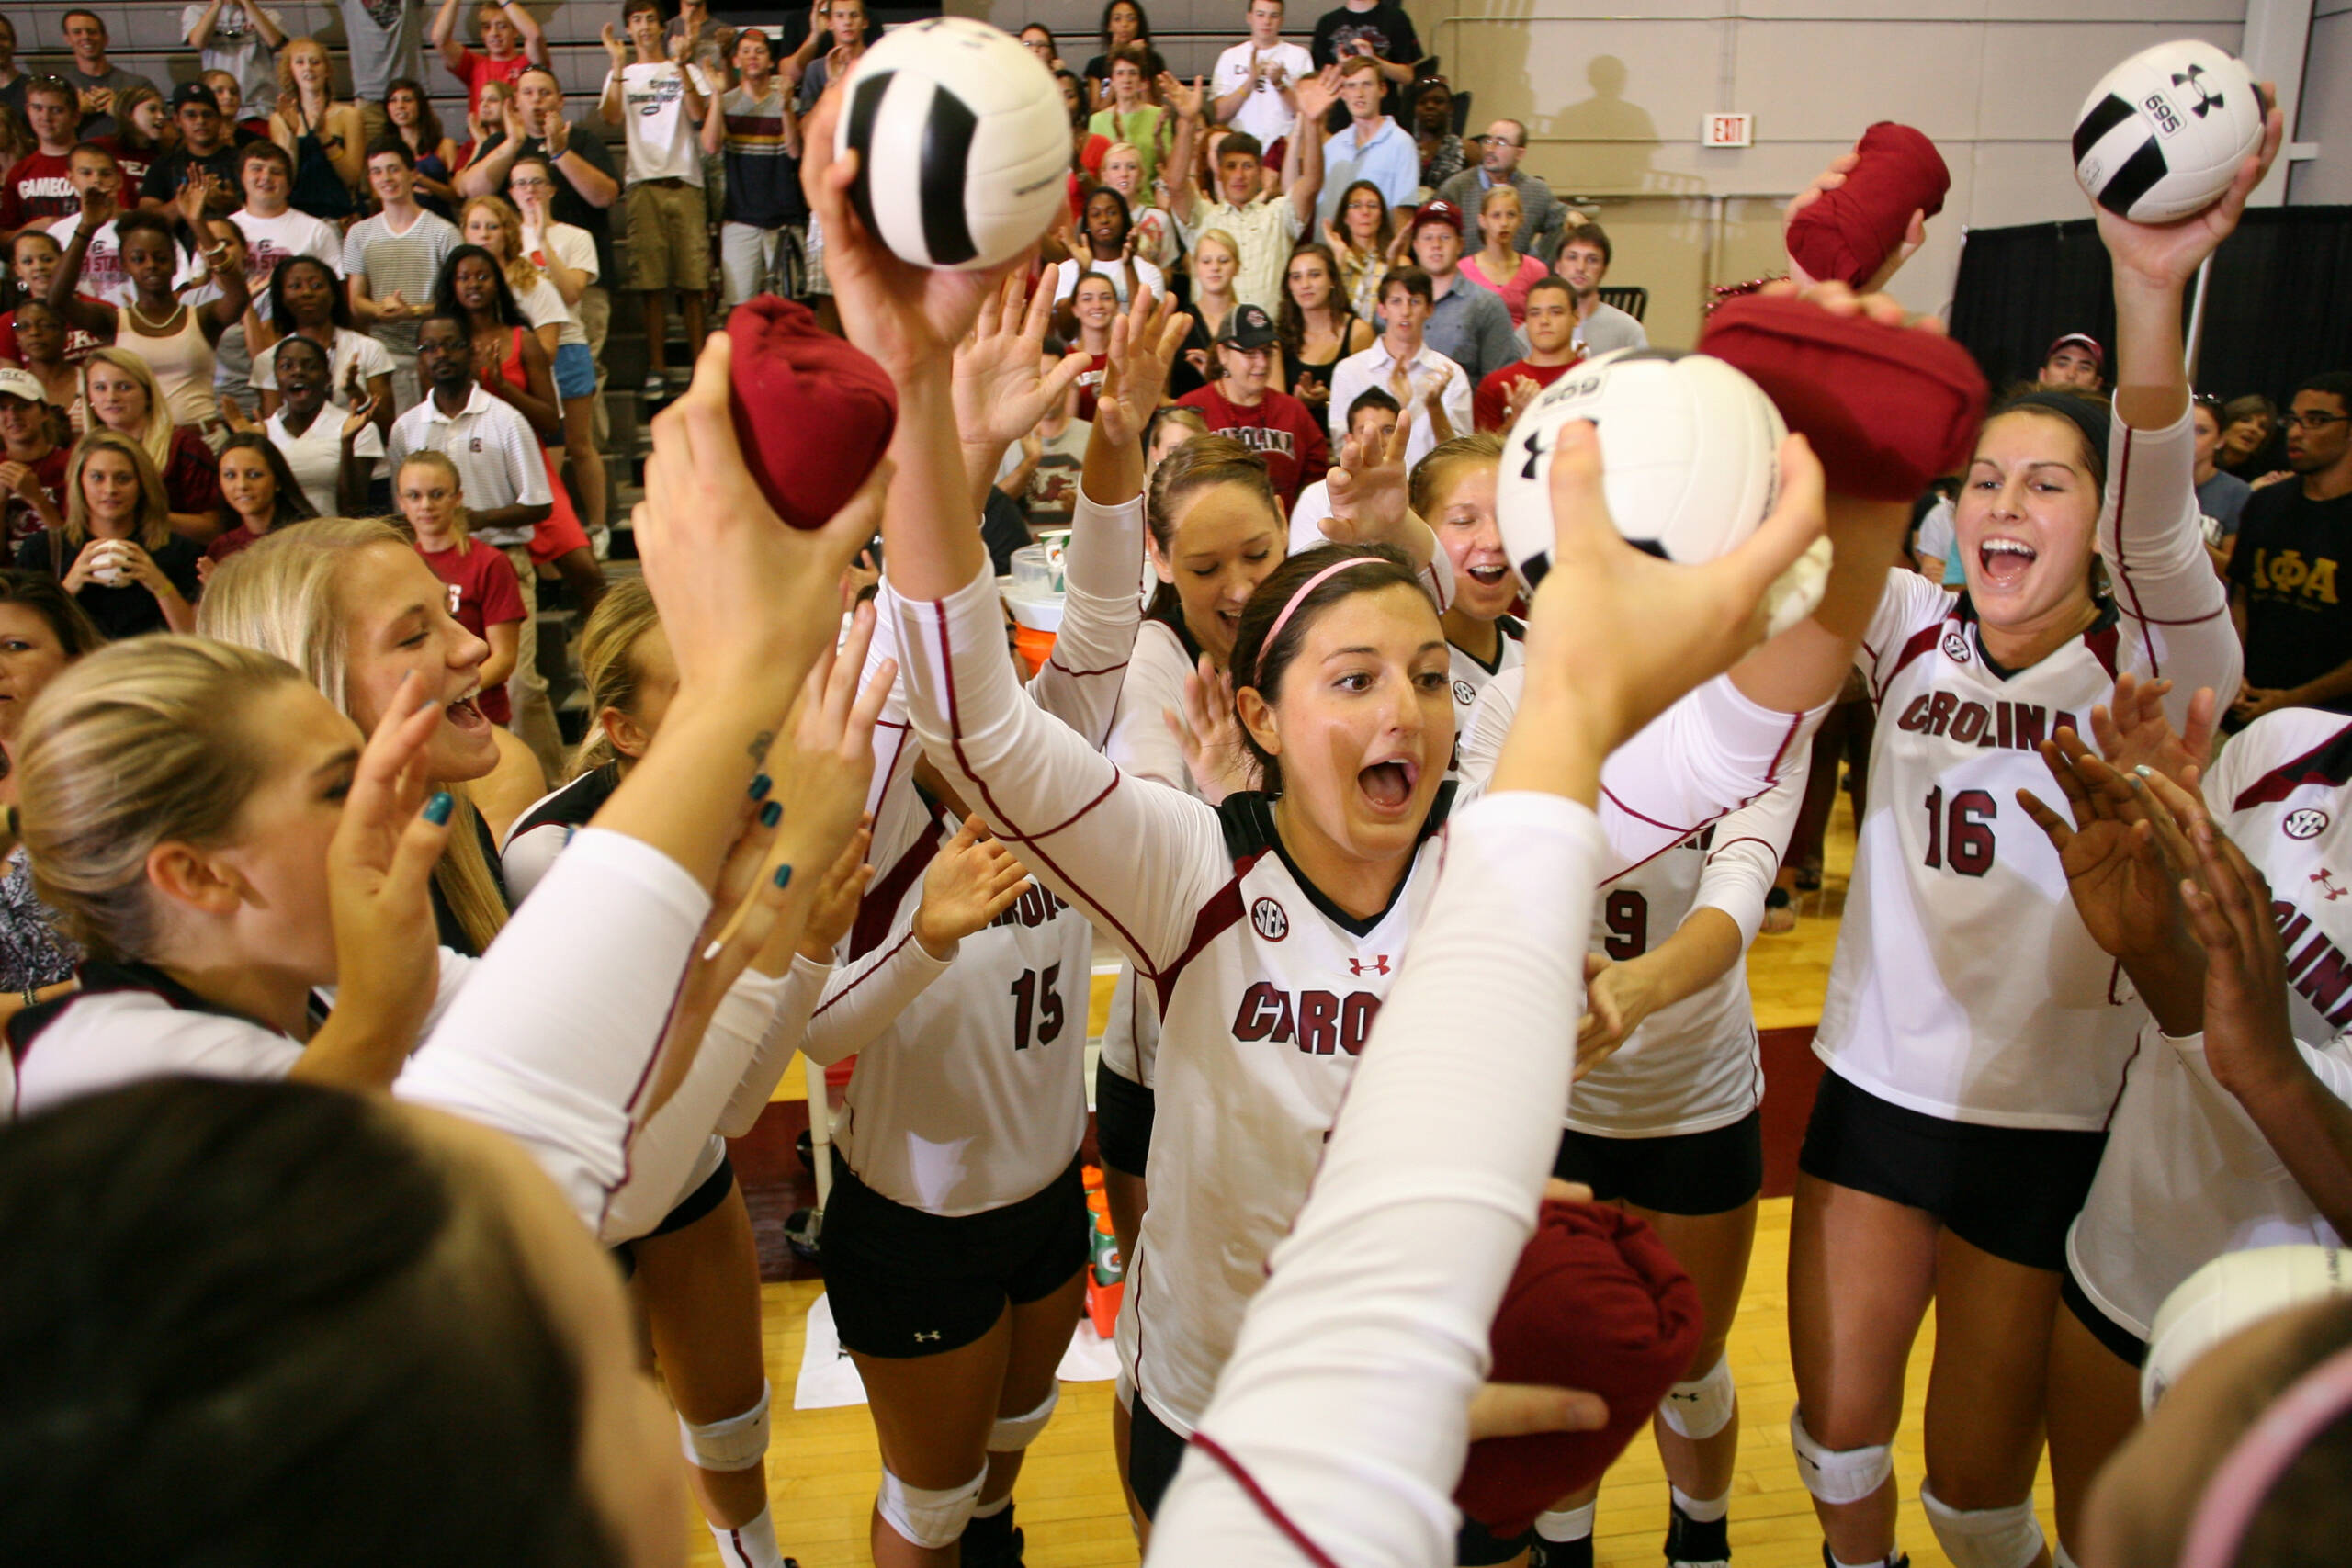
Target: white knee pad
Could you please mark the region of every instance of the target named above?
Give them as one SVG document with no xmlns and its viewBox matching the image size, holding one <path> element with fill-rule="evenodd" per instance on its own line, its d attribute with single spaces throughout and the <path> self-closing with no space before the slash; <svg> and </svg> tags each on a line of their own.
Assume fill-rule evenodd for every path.
<svg viewBox="0 0 2352 1568">
<path fill-rule="evenodd" d="M 997 1418 L 986 1441 L 989 1453 L 1012 1453 L 1025 1450 L 1044 1431 L 1058 1403 L 1059 1386 L 1057 1379 L 1042 1403 L 1033 1410 L 1019 1416 Z"/>
<path fill-rule="evenodd" d="M 951 1489 L 936 1490 L 910 1487 L 885 1468 L 882 1472 L 876 1506 L 885 1521 L 911 1545 L 939 1551 L 957 1542 L 975 1511 L 986 1475 L 985 1468 L 967 1483 Z"/>
<path fill-rule="evenodd" d="M 2030 1498 L 2010 1506 L 1962 1511 L 1944 1504 L 1923 1482 L 1919 1497 L 1939 1543 L 1956 1568 L 2023 1568 L 2035 1560 L 2044 1546 L 2044 1538 Z"/>
<path fill-rule="evenodd" d="M 1699 1441 L 1714 1437 L 1729 1424 L 1736 1411 L 1736 1389 L 1726 1353 L 1706 1372 L 1697 1379 L 1673 1384 L 1658 1408 L 1665 1425 L 1688 1440 Z"/>
<path fill-rule="evenodd" d="M 711 1423 L 697 1426 L 680 1416 L 679 1425 L 683 1454 L 689 1463 L 704 1471 L 733 1472 L 752 1470 L 762 1463 L 770 1441 L 770 1388 L 763 1380 L 762 1393 L 754 1406 L 740 1415 Z"/>
<path fill-rule="evenodd" d="M 1857 1502 L 1875 1493 L 1892 1475 L 1891 1449 L 1885 1445 L 1835 1451 L 1816 1441 L 1804 1425 L 1801 1407 L 1792 1411 L 1790 1425 L 1791 1438 L 1797 1459 L 1800 1477 L 1808 1491 L 1818 1500 L 1834 1506 Z"/>
</svg>

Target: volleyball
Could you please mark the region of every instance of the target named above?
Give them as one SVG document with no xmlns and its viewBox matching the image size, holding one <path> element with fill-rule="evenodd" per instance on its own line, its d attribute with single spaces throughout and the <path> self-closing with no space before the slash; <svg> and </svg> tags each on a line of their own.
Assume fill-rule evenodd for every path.
<svg viewBox="0 0 2352 1568">
<path fill-rule="evenodd" d="M 2098 205 L 2134 221 L 2159 223 L 2185 219 L 2206 209 L 2225 192 L 2245 159 L 2260 149 L 2268 104 L 2242 61 L 2201 39 L 2182 39 L 2152 46 L 2120 63 L 2095 85 L 2079 112 L 2072 143 L 2079 185 Z"/>
<path fill-rule="evenodd" d="M 998 28 L 965 17 L 939 17 L 895 29 L 869 50 L 850 74 L 836 132 L 836 154 L 854 149 L 860 159 L 849 197 L 860 219 L 895 254 L 918 266 L 957 270 L 982 269 L 1008 259 L 1039 238 L 1064 199 L 1070 156 L 1070 128 L 1057 85 L 1032 52 Z"/>
<path fill-rule="evenodd" d="M 2216 1345 L 2256 1321 L 2304 1303 L 2352 1292 L 2343 1253 L 2335 1247 L 2308 1243 L 2268 1247 L 2223 1254 L 2200 1267 L 2167 1296 L 2152 1324 L 2141 1380 L 2142 1409 L 2151 1411 L 2192 1362 Z"/>
<path fill-rule="evenodd" d="M 1590 420 L 1598 430 L 1609 511 L 1620 532 L 1634 546 L 1669 560 L 1693 565 L 1716 558 L 1752 535 L 1778 499 L 1778 449 L 1786 433 L 1781 414 L 1757 384 L 1736 367 L 1710 355 L 1637 347 L 1616 351 L 1575 367 L 1533 399 L 1510 431 L 1498 477 L 1497 515 L 1504 547 L 1530 593 L 1543 581 L 1555 538 L 1548 475 L 1558 430 L 1571 420 Z M 1826 583 L 1829 547 L 1825 537 L 1794 564 L 1768 595 L 1768 616 L 1774 633 L 1811 614 Z"/>
</svg>

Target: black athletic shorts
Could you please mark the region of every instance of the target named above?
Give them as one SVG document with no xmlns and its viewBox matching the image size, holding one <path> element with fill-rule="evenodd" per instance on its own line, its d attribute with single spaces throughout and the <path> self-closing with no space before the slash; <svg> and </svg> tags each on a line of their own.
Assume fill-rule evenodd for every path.
<svg viewBox="0 0 2352 1568">
<path fill-rule="evenodd" d="M 658 1236 L 670 1235 L 699 1221 L 721 1205 L 736 1183 L 730 1159 L 724 1156 L 710 1176 L 678 1203 L 648 1235 Z M 632 1278 L 637 1265 L 632 1242 L 622 1242 L 607 1249 L 620 1268 L 624 1281 Z"/>
<path fill-rule="evenodd" d="M 2076 1280 L 2071 1266 L 2064 1270 L 2061 1282 L 2061 1301 L 2091 1336 L 2112 1353 L 2135 1370 L 2143 1367 L 2148 1348 L 2147 1342 L 2103 1313 Z"/>
<path fill-rule="evenodd" d="M 1088 1262 L 1090 1228 L 1079 1157 L 1042 1190 L 1010 1205 L 967 1215 L 944 1217 L 901 1204 L 865 1186 L 833 1145 L 833 1179 L 822 1224 L 825 1286 L 843 1348 L 864 1354 L 895 1359 L 935 1355 L 972 1343 L 987 1333 L 1007 1308 L 1042 1299 L 1060 1288 Z"/>
<path fill-rule="evenodd" d="M 2040 1269 L 2064 1270 L 2066 1231 L 2084 1202 L 2106 1142 L 2105 1132 L 2001 1127 L 1962 1122 L 1926 1114 L 1881 1100 L 1830 1071 L 1823 1074 L 1800 1155 L 1799 1167 L 1808 1176 L 1928 1212 L 1961 1239 L 1997 1258 Z"/>
<path fill-rule="evenodd" d="M 1730 1125 L 1698 1133 L 1651 1137 L 1613 1137 L 1565 1130 L 1554 1170 L 1558 1179 L 1590 1185 L 1597 1200 L 1621 1201 L 1657 1213 L 1696 1216 L 1720 1213 L 1739 1208 L 1760 1193 L 1763 1173 L 1759 1110 Z"/>
<path fill-rule="evenodd" d="M 1105 1167 L 1132 1176 L 1145 1175 L 1156 1110 L 1155 1092 L 1114 1070 L 1105 1060 L 1098 1059 L 1095 1084 L 1096 1146 Z"/>
</svg>

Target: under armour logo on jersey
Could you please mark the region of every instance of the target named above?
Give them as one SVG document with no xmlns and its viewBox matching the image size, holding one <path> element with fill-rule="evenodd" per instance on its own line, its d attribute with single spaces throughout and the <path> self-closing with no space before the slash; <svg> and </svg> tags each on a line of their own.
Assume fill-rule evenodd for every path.
<svg viewBox="0 0 2352 1568">
<path fill-rule="evenodd" d="M 2305 840 L 2315 837 L 2326 829 L 2330 822 L 2330 817 L 2325 811 L 2316 808 L 2301 808 L 2287 814 L 2282 823 L 2282 830 L 2289 838 L 2299 840 Z"/>
<path fill-rule="evenodd" d="M 1391 973 L 1389 955 L 1378 954 L 1373 961 L 1370 972 L 1383 976 Z M 1351 957 L 1348 962 L 1351 974 L 1360 976 L 1367 972 L 1365 962 Z"/>
<path fill-rule="evenodd" d="M 1942 641 L 1941 648 L 1946 656 L 1955 662 L 1962 663 L 1969 662 L 1971 656 L 1969 645 L 1964 634 L 1956 629 L 1947 633 Z"/>
<path fill-rule="evenodd" d="M 1281 941 L 1288 934 L 1287 914 L 1279 903 L 1271 897 L 1260 897 L 1251 905 L 1250 919 L 1252 928 L 1261 938 L 1272 942 Z"/>
<path fill-rule="evenodd" d="M 2326 900 L 2332 902 L 2343 897 L 2352 889 L 2339 886 L 2333 882 L 2331 871 L 2324 867 L 2311 875 L 2306 880 L 2319 885 Z"/>
<path fill-rule="evenodd" d="M 1475 688 L 1465 680 L 1457 679 L 1453 683 L 1453 694 L 1456 704 L 1466 706 L 1474 705 L 1477 694 Z"/>
<path fill-rule="evenodd" d="M 2196 92 L 2199 100 L 2189 110 L 2200 119 L 2206 118 L 2211 108 L 2224 106 L 2224 96 L 2217 93 L 2210 93 L 2202 82 L 2204 68 L 2198 64 L 2190 64 L 2185 73 L 2174 73 L 2171 78 L 2172 85 L 2177 87 L 2187 87 Z"/>
<path fill-rule="evenodd" d="M 931 1342 L 935 1342 L 941 1339 L 943 1331 L 915 1332 L 911 1337 L 915 1343 Z"/>
</svg>

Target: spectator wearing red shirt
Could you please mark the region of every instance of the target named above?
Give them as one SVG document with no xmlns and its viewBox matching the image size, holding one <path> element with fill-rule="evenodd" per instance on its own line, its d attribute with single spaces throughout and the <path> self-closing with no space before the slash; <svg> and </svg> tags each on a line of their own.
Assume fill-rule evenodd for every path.
<svg viewBox="0 0 2352 1568">
<path fill-rule="evenodd" d="M 11 234 L 31 224 L 77 213 L 81 203 L 70 177 L 70 153 L 77 140 L 80 112 L 74 90 L 59 77 L 36 76 L 27 88 L 24 111 L 39 144 L 10 167 L 0 183 L 0 231 Z"/>
<path fill-rule="evenodd" d="M 35 226 L 17 232 L 8 246 L 9 271 L 22 292 L 24 302 L 16 310 L 0 314 L 0 361 L 28 365 L 28 352 L 18 344 L 15 326 L 20 310 L 44 302 L 62 257 L 62 247 L 54 236 Z M 101 344 L 99 339 L 83 328 L 67 323 L 59 316 L 59 331 L 62 333 L 62 358 L 67 365 L 79 365 Z M 101 306 L 104 302 L 86 295 L 76 295 L 85 304 Z M 51 399 L 62 408 L 70 408 L 74 398 L 68 396 L 62 400 Z"/>
<path fill-rule="evenodd" d="M 1286 508 L 1295 502 L 1302 488 L 1320 479 L 1329 465 L 1328 437 L 1312 413 L 1296 399 L 1270 386 L 1278 336 L 1271 316 L 1260 306 L 1243 304 L 1228 314 L 1213 344 L 1223 376 L 1177 400 L 1180 405 L 1201 410 L 1212 432 L 1227 434 L 1266 457 L 1272 484 Z"/>
<path fill-rule="evenodd" d="M 451 460 L 436 450 L 422 449 L 406 457 L 395 478 L 395 502 L 413 533 L 420 556 L 450 591 L 450 613 L 464 627 L 488 644 L 492 652 L 481 668 L 478 704 L 484 716 L 501 727 L 512 726 L 512 706 L 504 683 L 517 664 L 521 624 L 526 615 L 516 573 L 502 550 L 470 540 L 459 475 Z"/>
<path fill-rule="evenodd" d="M 7 548 L 13 560 L 14 551 L 26 538 L 47 528 L 62 529 L 68 452 L 51 439 L 43 390 L 37 378 L 17 367 L 0 367 L 0 499 L 5 510 Z"/>
<path fill-rule="evenodd" d="M 476 111 L 483 85 L 493 80 L 512 85 L 530 64 L 550 64 L 541 28 L 526 6 L 512 0 L 483 0 L 474 7 L 484 50 L 479 53 L 457 40 L 456 19 L 459 0 L 443 0 L 430 33 L 432 40 L 451 73 L 467 85 L 469 113 Z"/>
<path fill-rule="evenodd" d="M 1474 421 L 1478 432 L 1505 430 L 1514 423 L 1530 400 L 1585 357 L 1574 340 L 1577 321 L 1574 289 L 1566 280 L 1552 275 L 1535 281 L 1527 291 L 1523 329 L 1531 348 L 1524 357 L 1501 367 L 1481 379 L 1474 394 Z"/>
<path fill-rule="evenodd" d="M 1075 348 L 1089 355 L 1089 364 L 1073 384 L 1077 398 L 1075 417 L 1091 423 L 1100 389 L 1107 368 L 1112 321 L 1120 310 L 1112 279 L 1098 272 L 1081 275 L 1068 307 L 1078 329 Z"/>
</svg>

